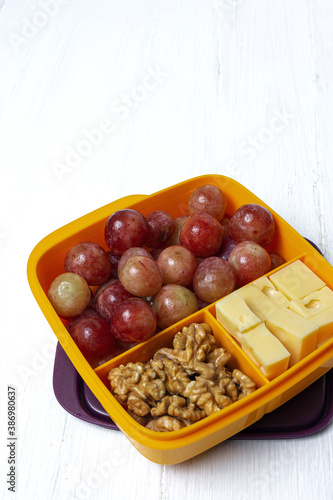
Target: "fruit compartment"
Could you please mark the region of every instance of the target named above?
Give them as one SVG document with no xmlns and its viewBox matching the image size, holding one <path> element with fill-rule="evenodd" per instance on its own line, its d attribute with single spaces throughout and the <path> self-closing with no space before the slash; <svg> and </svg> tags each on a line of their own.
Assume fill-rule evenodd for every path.
<svg viewBox="0 0 333 500">
<path fill-rule="evenodd" d="M 188 326 L 192 323 L 206 323 L 210 326 L 218 347 L 222 347 L 230 353 L 231 358 L 227 365 L 230 370 L 239 369 L 256 383 L 256 390 L 251 394 L 240 400 L 235 402 L 219 411 L 192 424 L 190 426 L 174 432 L 186 435 L 200 429 L 201 431 L 211 424 L 216 423 L 222 418 L 232 415 L 236 409 L 243 408 L 255 400 L 262 390 L 269 382 L 261 372 L 217 321 L 209 310 L 205 308 L 177 323 L 157 334 L 145 342 L 141 343 L 107 362 L 93 370 L 109 392 L 108 402 L 103 403 L 104 408 L 117 425 L 121 427 L 120 422 L 125 422 L 125 428 L 127 427 L 133 431 L 133 426 L 142 433 L 149 432 L 154 432 L 158 439 L 166 439 L 170 433 L 163 433 L 151 431 L 136 422 L 126 410 L 121 405 L 111 393 L 108 375 L 111 369 L 128 363 L 145 362 L 152 358 L 157 350 L 163 347 L 172 347 L 173 338 L 184 326 Z M 118 415 L 118 420 L 115 416 L 115 410 Z"/>
</svg>

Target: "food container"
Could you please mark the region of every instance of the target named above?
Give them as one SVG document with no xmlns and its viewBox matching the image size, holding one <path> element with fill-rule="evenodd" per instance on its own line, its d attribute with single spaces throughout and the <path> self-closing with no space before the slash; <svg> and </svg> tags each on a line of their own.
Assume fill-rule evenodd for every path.
<svg viewBox="0 0 333 500">
<path fill-rule="evenodd" d="M 64 271 L 64 261 L 69 248 L 81 241 L 94 241 L 107 250 L 104 239 L 104 227 L 109 216 L 117 210 L 125 208 L 135 209 L 144 215 L 159 208 L 168 212 L 175 218 L 188 213 L 188 201 L 192 192 L 201 185 L 210 184 L 218 186 L 227 196 L 227 213 L 231 215 L 243 204 L 256 203 L 270 209 L 276 224 L 276 235 L 268 248 L 281 254 L 287 261 L 281 268 L 297 259 L 301 260 L 333 289 L 333 268 L 313 246 L 267 205 L 246 188 L 231 178 L 218 175 L 206 175 L 190 179 L 150 195 L 133 195 L 113 202 L 70 223 L 47 236 L 35 247 L 30 256 L 27 270 L 30 287 L 40 307 L 63 348 L 81 377 L 115 423 L 137 449 L 141 453 L 151 461 L 161 464 L 172 464 L 185 461 L 238 433 L 260 419 L 263 415 L 276 409 L 326 373 L 333 365 L 333 331 L 330 339 L 310 354 L 270 382 L 216 319 L 214 303 L 160 332 L 147 341 L 132 348 L 100 366 L 93 369 L 83 356 L 65 328 L 66 321 L 58 317 L 47 296 L 47 291 L 53 279 Z M 149 360 L 160 347 L 171 347 L 174 334 L 192 322 L 209 324 L 219 345 L 228 350 L 231 355 L 230 369 L 238 368 L 255 381 L 257 388 L 253 393 L 223 409 L 185 428 L 170 432 L 157 432 L 149 430 L 134 420 L 111 394 L 107 377 L 111 368 L 130 362 Z"/>
</svg>

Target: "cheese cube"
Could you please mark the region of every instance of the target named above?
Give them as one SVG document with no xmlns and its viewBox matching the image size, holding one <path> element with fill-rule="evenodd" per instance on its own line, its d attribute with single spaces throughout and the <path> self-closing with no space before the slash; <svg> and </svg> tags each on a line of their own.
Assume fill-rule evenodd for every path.
<svg viewBox="0 0 333 500">
<path fill-rule="evenodd" d="M 244 300 L 236 291 L 234 291 L 218 301 L 215 306 L 216 314 L 216 318 L 229 333 L 241 343 L 241 336 L 243 333 L 260 324 L 260 319 L 253 313 Z"/>
<path fill-rule="evenodd" d="M 333 308 L 330 308 L 323 311 L 317 315 L 311 318 L 311 322 L 318 326 L 317 343 L 317 347 L 321 346 L 324 343 L 333 337 Z"/>
<path fill-rule="evenodd" d="M 252 283 L 259 288 L 265 295 L 281 307 L 288 307 L 290 302 L 285 295 L 276 289 L 272 282 L 266 276 L 262 276 Z"/>
<path fill-rule="evenodd" d="M 281 307 L 278 305 L 268 297 L 258 288 L 254 284 L 250 283 L 237 290 L 237 292 L 245 301 L 248 306 L 256 316 L 257 316 L 263 321 L 273 314 L 277 310 Z"/>
<path fill-rule="evenodd" d="M 271 275 L 270 279 L 276 288 L 284 294 L 290 300 L 302 298 L 311 293 L 325 286 L 325 282 L 318 277 L 315 273 L 300 260 L 296 260 L 290 264 Z"/>
<path fill-rule="evenodd" d="M 268 276 L 261 276 L 261 277 L 257 279 L 252 283 L 256 286 L 257 286 L 262 292 L 264 287 L 268 287 L 274 289 L 275 289 L 274 285 L 272 283 L 267 277 Z"/>
<path fill-rule="evenodd" d="M 291 354 L 290 363 L 290 367 L 309 354 L 316 348 L 317 340 L 318 326 L 294 312 L 288 309 L 282 309 L 282 308 L 271 315 L 271 317 L 266 320 L 266 326 L 282 343 Z"/>
<path fill-rule="evenodd" d="M 313 292 L 305 297 L 304 298 L 290 301 L 289 308 L 293 311 L 299 314 L 306 319 L 310 319 L 320 313 L 333 306 L 333 291 L 328 287 L 326 286 L 318 291 Z"/>
<path fill-rule="evenodd" d="M 262 290 L 263 293 L 274 302 L 281 307 L 289 307 L 290 302 L 284 294 L 273 287 L 264 287 Z"/>
<path fill-rule="evenodd" d="M 290 354 L 280 341 L 268 330 L 264 323 L 243 334 L 242 337 L 242 347 L 245 352 L 259 368 L 266 377 L 271 380 L 287 370 L 290 358 Z"/>
</svg>

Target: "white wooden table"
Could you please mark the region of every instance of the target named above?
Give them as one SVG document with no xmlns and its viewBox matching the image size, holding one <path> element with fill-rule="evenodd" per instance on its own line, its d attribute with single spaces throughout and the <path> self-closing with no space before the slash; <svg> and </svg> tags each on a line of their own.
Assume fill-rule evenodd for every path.
<svg viewBox="0 0 333 500">
<path fill-rule="evenodd" d="M 0 163 L 1 167 L 0 226 L 1 285 L 0 292 L 2 341 L 0 377 L 1 383 L 1 455 L 0 498 L 39 499 L 98 499 L 191 500 L 195 498 L 240 500 L 289 498 L 307 500 L 333 498 L 333 422 L 316 435 L 294 440 L 228 441 L 195 458 L 176 466 L 160 466 L 142 457 L 121 433 L 94 426 L 68 415 L 56 401 L 51 387 L 56 339 L 30 292 L 26 277 L 26 263 L 32 249 L 45 235 L 78 217 L 123 196 L 136 193 L 151 193 L 196 175 L 212 173 L 228 175 L 248 187 L 305 236 L 317 243 L 329 262 L 333 263 L 332 193 L 333 189 L 333 33 L 332 29 L 333 3 L 328 0 L 181 0 L 97 0 L 0 0 Z M 18 432 L 16 494 L 7 491 L 8 451 L 6 447 L 7 384 L 17 387 Z"/>
</svg>

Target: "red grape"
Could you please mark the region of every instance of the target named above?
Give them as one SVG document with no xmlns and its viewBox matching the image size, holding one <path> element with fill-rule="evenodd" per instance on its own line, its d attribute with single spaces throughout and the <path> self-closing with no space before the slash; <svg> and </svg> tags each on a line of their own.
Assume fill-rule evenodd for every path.
<svg viewBox="0 0 333 500">
<path fill-rule="evenodd" d="M 185 287 L 189 287 L 192 285 L 193 277 L 198 265 L 197 260 L 193 252 L 182 246 L 178 245 L 174 245 L 168 247 L 163 250 L 158 258 L 157 263 L 162 271 L 163 275 L 163 284 L 174 283 Z"/>
<path fill-rule="evenodd" d="M 196 296 L 207 303 L 211 303 L 230 293 L 235 289 L 236 283 L 236 275 L 231 265 L 227 261 L 217 257 L 208 257 L 198 267 L 194 275 L 193 282 L 193 288 Z"/>
<path fill-rule="evenodd" d="M 163 329 L 168 327 L 198 310 L 198 302 L 196 297 L 193 292 L 185 287 L 175 284 L 169 284 L 162 287 L 160 291 L 155 296 L 153 303 L 153 310 L 155 311 L 157 318 L 157 324 L 159 328 Z"/>
<path fill-rule="evenodd" d="M 262 246 L 266 246 L 272 241 L 275 234 L 275 223 L 271 213 L 265 208 L 256 204 L 247 204 L 239 207 L 231 218 L 230 225 L 230 233 L 234 240 L 238 242 L 245 241 L 254 241 Z"/>
<path fill-rule="evenodd" d="M 183 225 L 180 232 L 180 244 L 192 251 L 197 257 L 206 257 L 214 255 L 218 250 L 222 242 L 223 230 L 219 222 L 212 216 L 204 212 L 200 212 L 195 214 L 188 216 Z"/>
<path fill-rule="evenodd" d="M 156 261 L 157 261 L 159 256 L 163 250 L 165 248 L 159 248 L 157 249 L 153 249 L 149 252 L 152 258 Z"/>
<path fill-rule="evenodd" d="M 200 310 L 208 306 L 210 304 L 207 302 L 202 300 L 198 297 L 197 296 L 198 306 L 199 310 Z"/>
<path fill-rule="evenodd" d="M 256 279 L 265 274 L 270 270 L 271 262 L 269 254 L 263 247 L 256 243 L 251 241 L 244 241 L 237 244 L 232 251 L 229 257 L 228 261 L 233 268 L 236 274 L 236 286 L 240 287 Z"/>
<path fill-rule="evenodd" d="M 148 257 L 149 258 L 153 259 L 153 257 L 149 251 L 142 247 L 131 247 L 123 253 L 119 261 L 118 266 L 118 276 L 119 274 L 121 269 L 125 263 L 130 257 L 139 255 Z"/>
<path fill-rule="evenodd" d="M 111 263 L 105 250 L 97 244 L 89 241 L 83 241 L 73 246 L 68 252 L 65 259 L 65 264 L 64 264 L 66 272 L 70 272 L 78 274 L 84 278 L 87 281 L 88 285 L 100 285 L 107 281 L 111 273 Z"/>
<path fill-rule="evenodd" d="M 225 215 L 221 221 L 220 222 L 221 225 L 223 229 L 223 238 L 227 237 L 230 233 L 230 223 L 231 217 L 229 214 L 225 214 Z"/>
<path fill-rule="evenodd" d="M 107 254 L 111 264 L 111 275 L 116 279 L 118 279 L 118 266 L 121 256 L 121 255 L 116 254 L 109 251 L 108 250 Z"/>
<path fill-rule="evenodd" d="M 55 278 L 48 290 L 48 297 L 51 303 L 58 314 L 63 317 L 72 317 L 82 313 L 90 302 L 91 296 L 91 291 L 85 279 L 79 275 L 74 273 L 63 273 Z"/>
<path fill-rule="evenodd" d="M 110 352 L 94 358 L 89 360 L 90 363 L 93 368 L 95 368 L 105 363 L 128 350 L 129 347 L 122 345 L 116 340 L 115 344 Z"/>
<path fill-rule="evenodd" d="M 174 218 L 175 227 L 174 231 L 169 239 L 166 244 L 169 246 L 174 245 L 178 245 L 180 244 L 179 240 L 179 236 L 181 228 L 188 216 L 189 215 L 183 215 L 185 216 L 180 216 L 175 219 Z"/>
<path fill-rule="evenodd" d="M 286 259 L 279 254 L 278 253 L 269 251 L 268 253 L 269 253 L 271 260 L 271 270 L 275 269 L 286 262 Z"/>
<path fill-rule="evenodd" d="M 209 214 L 219 221 L 223 219 L 225 212 L 227 204 L 227 200 L 224 194 L 218 187 L 211 185 L 205 185 L 199 187 L 191 194 L 188 205 L 191 214 L 197 213 L 203 211 Z"/>
<path fill-rule="evenodd" d="M 110 278 L 108 281 L 98 287 L 92 299 L 92 307 L 95 307 L 96 299 L 99 293 L 112 283 L 119 282 L 119 279 L 114 278 Z"/>
<path fill-rule="evenodd" d="M 111 332 L 110 326 L 104 319 L 96 317 L 85 317 L 78 322 L 74 327 L 72 331 L 72 337 L 82 353 L 86 357 L 94 357 L 104 355 L 112 349 L 115 343 L 115 338 Z"/>
<path fill-rule="evenodd" d="M 149 213 L 145 216 L 148 226 L 148 235 L 145 243 L 147 247 L 152 248 L 159 248 L 163 246 L 169 239 L 172 235 L 174 231 L 175 227 L 175 222 L 170 214 L 162 210 L 156 210 Z"/>
<path fill-rule="evenodd" d="M 223 237 L 221 245 L 219 249 L 216 253 L 215 255 L 223 259 L 228 260 L 229 257 L 232 250 L 237 244 L 237 243 L 230 235 L 224 236 L 223 234 Z"/>
<path fill-rule="evenodd" d="M 152 309 L 144 300 L 135 297 L 122 302 L 113 314 L 111 322 L 111 330 L 116 339 L 123 342 L 136 343 L 145 341 L 152 337 L 156 329 L 156 316 Z"/>
<path fill-rule="evenodd" d="M 115 310 L 123 301 L 128 299 L 132 297 L 133 295 L 125 289 L 119 280 L 112 280 L 109 284 L 96 292 L 95 297 L 95 308 L 102 318 L 109 322 L 110 322 L 113 314 Z"/>
<path fill-rule="evenodd" d="M 86 317 L 100 317 L 99 313 L 92 307 L 88 306 L 82 313 L 76 316 L 69 319 L 66 324 L 66 328 L 71 335 L 73 329 L 80 320 Z"/>
<path fill-rule="evenodd" d="M 148 234 L 148 225 L 143 215 L 135 210 L 129 209 L 122 209 L 111 215 L 107 221 L 105 228 L 105 241 L 111 252 L 120 255 L 124 253 L 128 248 L 133 247 L 143 246 Z"/>
<path fill-rule="evenodd" d="M 157 263 L 151 258 L 144 256 L 138 256 L 138 255 L 129 258 L 121 269 L 119 274 L 119 278 L 124 288 L 134 295 L 141 297 L 145 297 L 155 295 L 161 288 L 163 280 L 163 274 Z"/>
</svg>

